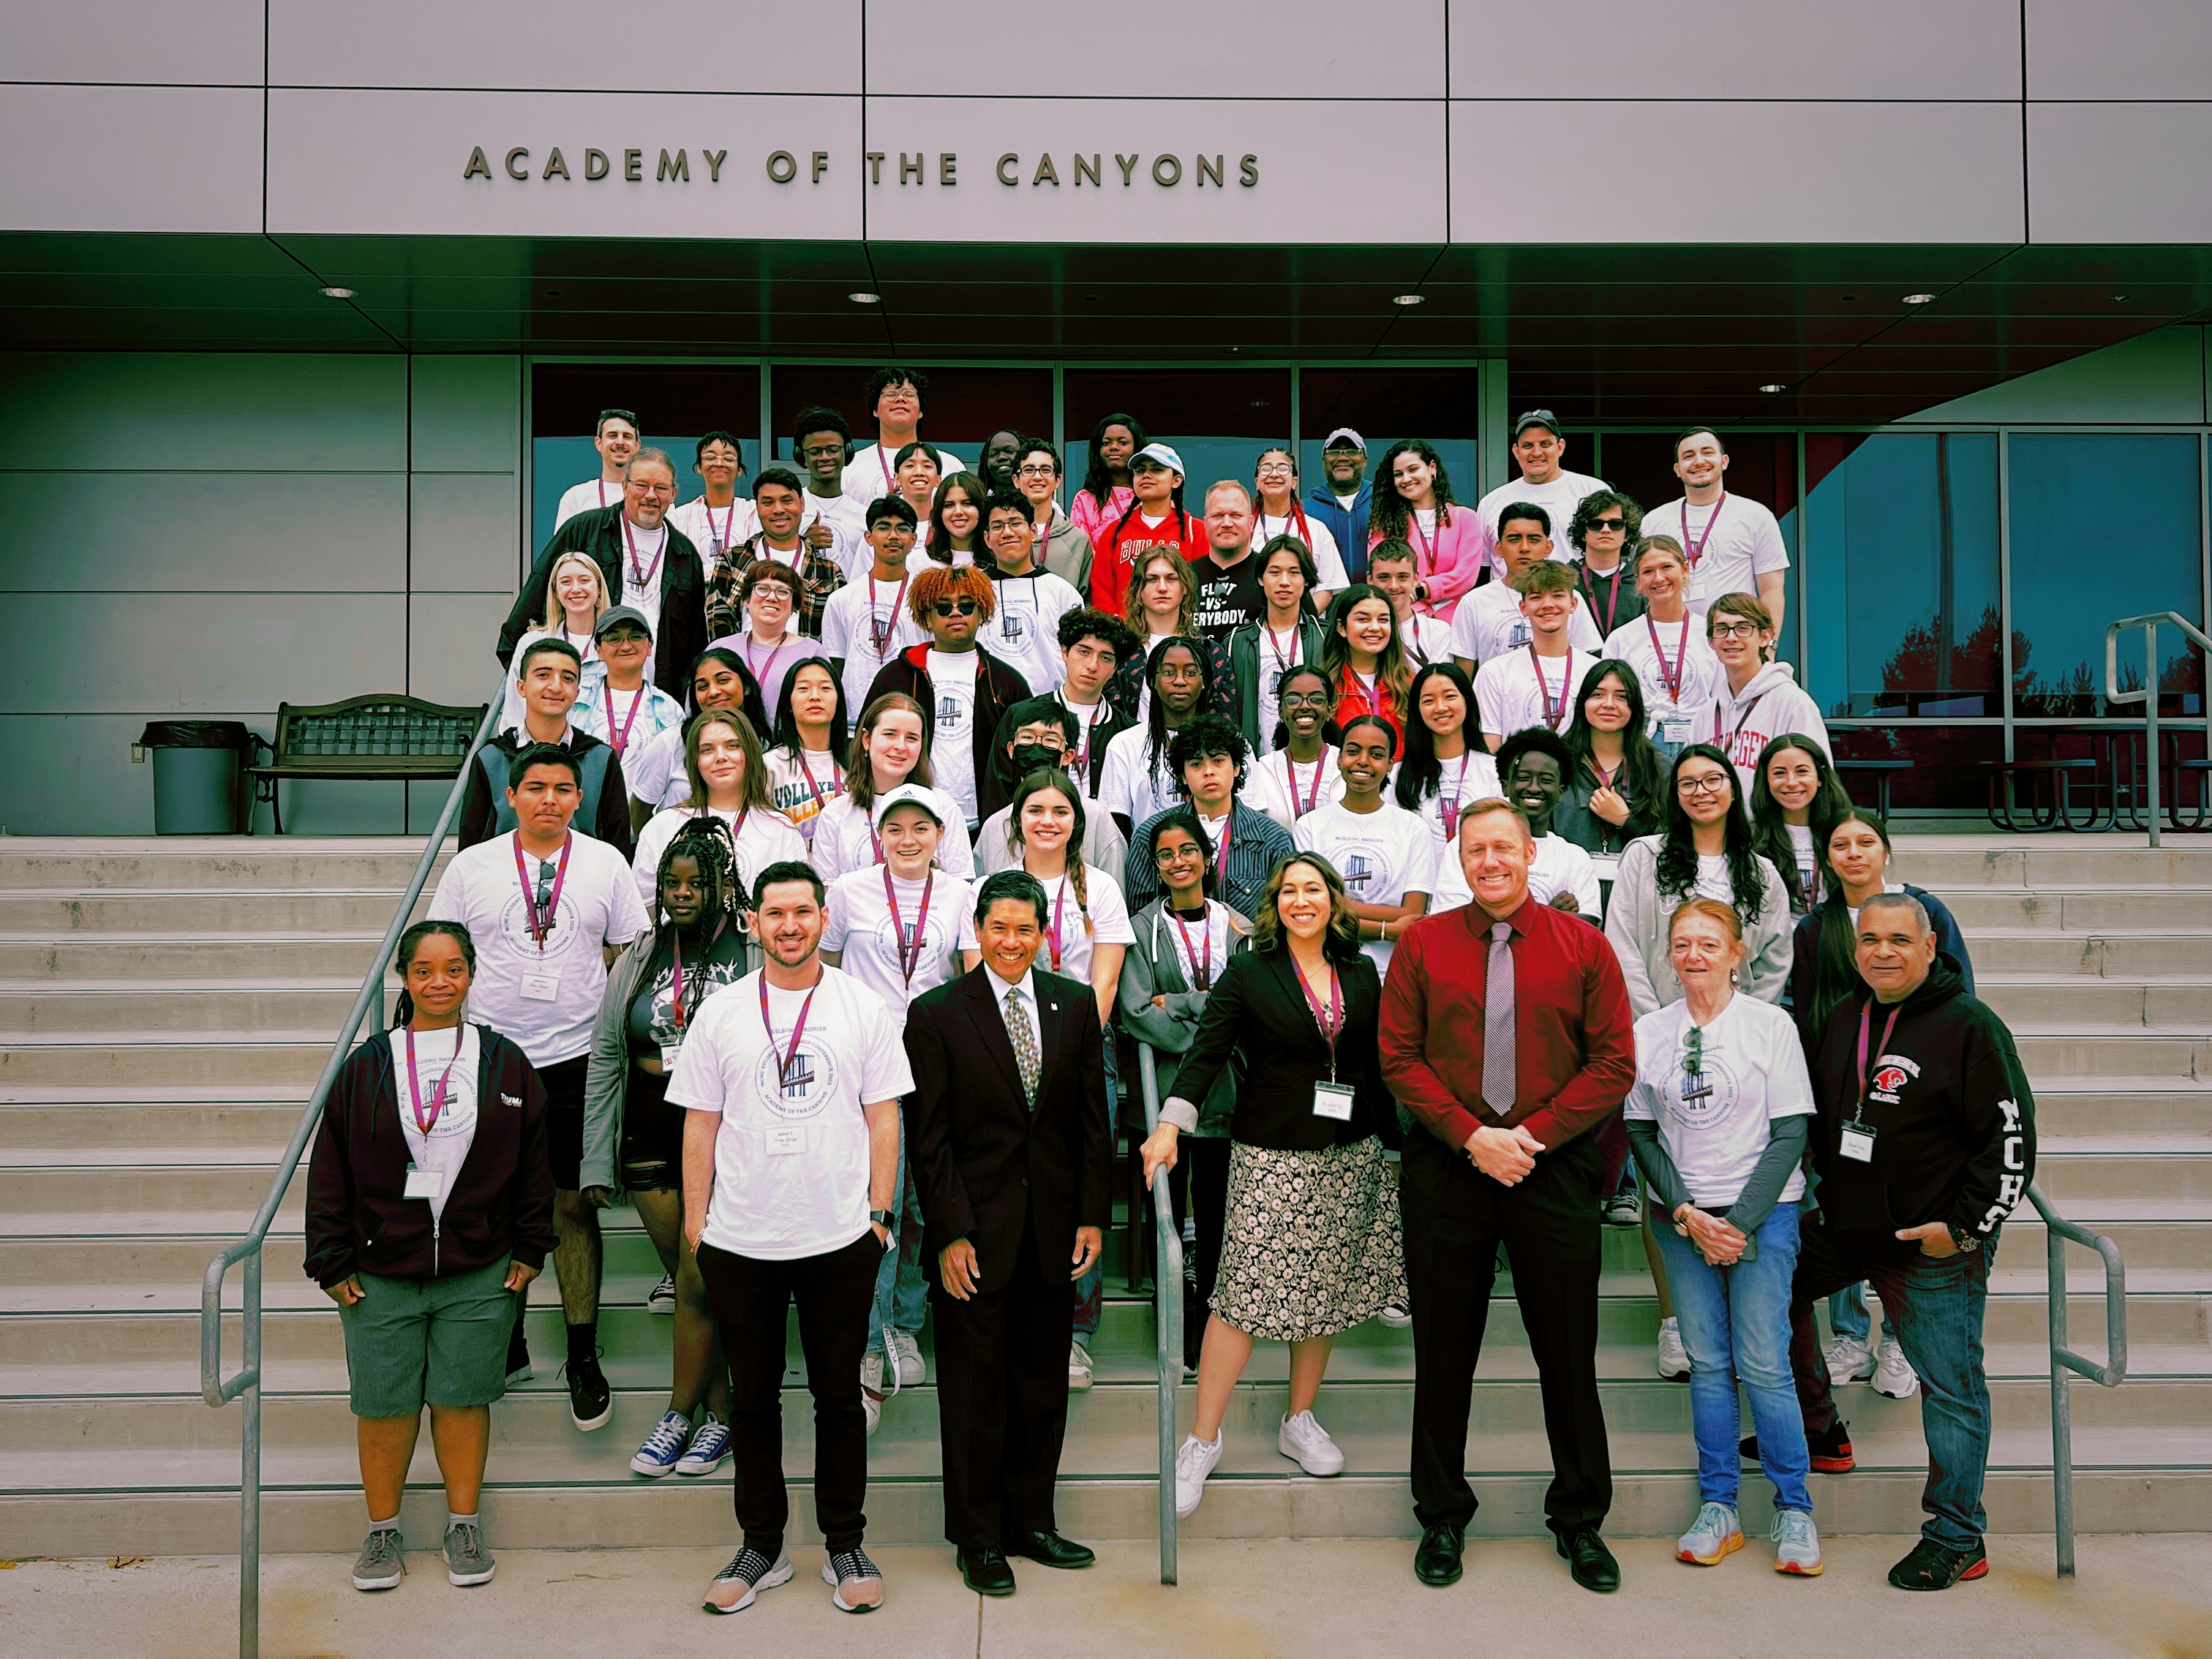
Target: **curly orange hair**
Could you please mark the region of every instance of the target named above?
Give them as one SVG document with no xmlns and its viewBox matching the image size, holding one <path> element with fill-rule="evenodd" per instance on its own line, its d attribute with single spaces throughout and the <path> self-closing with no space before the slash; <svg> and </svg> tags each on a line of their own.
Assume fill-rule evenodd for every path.
<svg viewBox="0 0 2212 1659">
<path fill-rule="evenodd" d="M 995 612 L 995 596 L 993 585 L 983 571 L 971 565 L 946 567 L 932 564 L 914 577 L 908 591 L 909 611 L 917 624 L 927 631 L 933 609 L 939 601 L 963 597 L 975 600 L 981 618 L 988 623 Z"/>
</svg>

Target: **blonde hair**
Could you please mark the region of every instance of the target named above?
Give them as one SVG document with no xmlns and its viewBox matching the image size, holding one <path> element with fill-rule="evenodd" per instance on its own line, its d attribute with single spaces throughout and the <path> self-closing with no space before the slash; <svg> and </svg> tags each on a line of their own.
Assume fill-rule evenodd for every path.
<svg viewBox="0 0 2212 1659">
<path fill-rule="evenodd" d="M 686 772 L 692 792 L 688 805 L 696 814 L 709 811 L 709 793 L 701 774 L 698 756 L 702 740 L 708 727 L 717 725 L 729 728 L 738 739 L 744 763 L 739 785 L 743 798 L 743 810 L 775 811 L 773 791 L 767 774 L 762 743 L 748 719 L 738 709 L 709 708 L 695 716 L 685 733 Z"/>
<path fill-rule="evenodd" d="M 1141 593 L 1153 563 L 1169 561 L 1179 577 L 1182 591 L 1173 635 L 1188 636 L 1196 633 L 1195 620 L 1200 593 L 1195 568 L 1176 547 L 1149 548 L 1138 557 L 1131 572 L 1125 596 L 1123 619 L 1136 631 L 1140 640 L 1147 637 Z"/>
<path fill-rule="evenodd" d="M 548 633 L 565 637 L 565 611 L 558 598 L 558 579 L 564 569 L 573 565 L 590 572 L 596 596 L 592 614 L 594 629 L 599 618 L 610 608 L 604 573 L 591 555 L 572 550 L 559 556 L 550 571 L 545 591 L 545 611 L 541 627 Z"/>
</svg>

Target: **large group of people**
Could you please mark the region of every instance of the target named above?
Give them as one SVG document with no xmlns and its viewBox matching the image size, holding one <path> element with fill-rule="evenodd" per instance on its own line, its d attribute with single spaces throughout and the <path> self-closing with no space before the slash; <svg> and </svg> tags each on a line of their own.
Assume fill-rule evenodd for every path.
<svg viewBox="0 0 2212 1659">
<path fill-rule="evenodd" d="M 1978 1332 L 1996 1237 L 2033 1171 L 2033 1105 L 2008 1033 L 1978 1001 L 1958 924 L 1932 895 L 1891 879 L 1888 829 L 1844 793 L 1817 708 L 1775 654 L 1787 560 L 1771 512 L 1727 490 L 1724 441 L 1701 428 L 1676 446 L 1682 498 L 1650 509 L 1564 464 L 1568 434 L 1540 409 L 1516 422 L 1517 480 L 1465 507 L 1431 445 L 1393 441 L 1373 470 L 1361 434 L 1332 431 L 1310 494 L 1285 446 L 1190 496 L 1179 453 L 1125 413 L 1099 422 L 1073 495 L 1052 443 L 996 431 L 972 469 L 921 436 L 927 377 L 893 367 L 867 382 L 873 441 L 824 407 L 793 421 L 795 467 L 745 463 L 729 432 L 699 440 L 692 501 L 629 410 L 600 418 L 601 476 L 572 489 L 496 642 L 514 687 L 501 733 L 471 761 L 457 854 L 398 954 L 398 1012 L 340 1072 L 313 1154 L 306 1271 L 342 1309 L 370 1529 L 353 1582 L 386 1589 L 404 1571 L 399 1494 L 425 1403 L 450 1509 L 443 1554 L 456 1585 L 492 1576 L 478 1506 L 493 1402 L 534 1371 L 522 1311 L 550 1255 L 566 1338 L 560 1376 L 579 1431 L 611 1419 L 599 1332 L 605 1210 L 631 1206 L 665 1273 L 647 1305 L 673 1321 L 667 1404 L 629 1464 L 640 1478 L 704 1477 L 732 1462 L 740 1547 L 703 1597 L 727 1614 L 792 1577 L 780 1405 L 792 1302 L 814 1412 L 813 1512 L 833 1605 L 865 1613 L 885 1595 L 865 1545 L 868 1439 L 904 1389 L 936 1385 L 947 1539 L 970 1588 L 1012 1595 L 1014 1560 L 1080 1568 L 1093 1553 L 1059 1532 L 1054 1496 L 1072 1394 L 1091 1386 L 1116 1140 L 1167 1183 L 1191 1257 L 1188 1352 L 1197 1405 L 1172 1471 L 1179 1514 L 1201 1506 L 1255 1341 L 1291 1348 L 1278 1451 L 1310 1477 L 1345 1470 L 1322 1393 L 1334 1338 L 1370 1320 L 1411 1329 L 1413 1571 L 1427 1585 L 1456 1581 L 1474 1508 L 1469 1413 L 1502 1247 L 1538 1374 L 1553 1473 L 1543 1508 L 1574 1583 L 1607 1592 L 1620 1579 L 1602 1534 L 1613 1482 L 1597 1359 L 1604 1226 L 1638 1227 L 1658 1302 L 1654 1366 L 1687 1382 L 1699 1499 L 1677 1554 L 1710 1567 L 1741 1547 L 1740 1459 L 1770 1482 L 1776 1571 L 1821 1571 L 1809 1476 L 1853 1466 L 1838 1389 L 1925 1395 L 1928 1523 L 1890 1583 L 1934 1590 L 1984 1573 L 1980 1495 L 1990 1425 Z M 1158 1100 L 1137 1087 L 1139 1044 L 1157 1065 Z"/>
</svg>

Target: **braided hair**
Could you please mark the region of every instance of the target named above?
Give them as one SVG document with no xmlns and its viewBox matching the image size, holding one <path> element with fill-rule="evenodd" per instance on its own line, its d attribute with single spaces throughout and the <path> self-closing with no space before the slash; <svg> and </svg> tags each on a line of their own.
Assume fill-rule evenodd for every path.
<svg viewBox="0 0 2212 1659">
<path fill-rule="evenodd" d="M 704 816 L 686 820 L 678 830 L 658 863 L 653 892 L 653 912 L 657 939 L 662 928 L 675 925 L 666 914 L 663 897 L 670 869 L 676 860 L 686 856 L 696 861 L 707 896 L 702 912 L 702 923 L 720 919 L 737 923 L 750 908 L 743 879 L 737 868 L 734 842 L 729 827 L 718 818 Z"/>
<path fill-rule="evenodd" d="M 1682 767 L 1692 759 L 1701 758 L 1717 763 L 1724 774 L 1730 794 L 1725 823 L 1724 854 L 1733 903 L 1746 925 L 1757 922 L 1763 902 L 1763 885 L 1749 823 L 1737 786 L 1736 774 L 1723 751 L 1713 744 L 1701 743 L 1687 745 L 1674 757 L 1666 787 L 1666 820 L 1656 862 L 1656 887 L 1661 896 L 1686 897 L 1693 894 L 1698 870 L 1693 825 L 1683 806 L 1678 784 Z"/>
<path fill-rule="evenodd" d="M 1022 828 L 1022 811 L 1028 799 L 1045 789 L 1056 790 L 1072 805 L 1073 822 L 1065 851 L 1065 872 L 1069 887 L 1077 898 L 1086 938 L 1095 937 L 1095 927 L 1088 908 L 1087 883 L 1083 852 L 1086 834 L 1086 816 L 1081 791 L 1061 769 L 1053 768 L 1034 770 L 1016 787 L 1008 811 L 1007 834 L 1009 849 L 1019 860 L 1025 848 Z"/>
<path fill-rule="evenodd" d="M 398 939 L 391 969 L 403 982 L 396 1000 L 392 1030 L 411 1024 L 416 1013 L 411 995 L 405 984 L 406 975 L 423 939 L 434 935 L 450 938 L 455 942 L 471 975 L 477 962 L 474 944 L 465 926 L 456 921 L 425 920 L 411 924 Z"/>
</svg>

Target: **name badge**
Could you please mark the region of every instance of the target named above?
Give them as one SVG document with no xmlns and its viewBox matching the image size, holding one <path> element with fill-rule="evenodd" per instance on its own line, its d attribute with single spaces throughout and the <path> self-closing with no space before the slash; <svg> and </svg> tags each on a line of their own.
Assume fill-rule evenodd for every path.
<svg viewBox="0 0 2212 1659">
<path fill-rule="evenodd" d="M 443 1189 L 443 1172 L 434 1170 L 425 1170 L 410 1164 L 406 1170 L 403 1195 L 407 1200 L 435 1200 L 441 1195 Z"/>
<path fill-rule="evenodd" d="M 784 1125 L 769 1127 L 764 1133 L 764 1150 L 769 1157 L 796 1155 L 805 1152 L 806 1142 L 805 1130 L 802 1126 Z"/>
<path fill-rule="evenodd" d="M 1590 854 L 1589 860 L 1599 879 L 1602 882 L 1613 882 L 1617 878 L 1620 860 L 1619 855 Z"/>
<path fill-rule="evenodd" d="M 1692 741 L 1695 720 L 1690 716 L 1665 719 L 1662 722 L 1662 732 L 1664 740 L 1670 744 L 1683 745 Z"/>
<path fill-rule="evenodd" d="M 1863 1163 L 1871 1163 L 1875 1132 L 1872 1127 L 1859 1124 L 1848 1124 L 1840 1130 L 1838 1152 L 1842 1157 Z"/>
<path fill-rule="evenodd" d="M 1348 1121 L 1352 1115 L 1354 1091 L 1351 1086 L 1333 1083 L 1316 1083 L 1313 1109 L 1315 1115 L 1340 1121 Z"/>
<path fill-rule="evenodd" d="M 664 1073 L 672 1073 L 680 1052 L 680 1044 L 672 1043 L 661 1046 L 659 1053 Z"/>
<path fill-rule="evenodd" d="M 556 999 L 559 975 L 554 972 L 524 973 L 520 977 L 520 994 L 524 1000 L 543 1002 L 551 1002 Z"/>
</svg>

